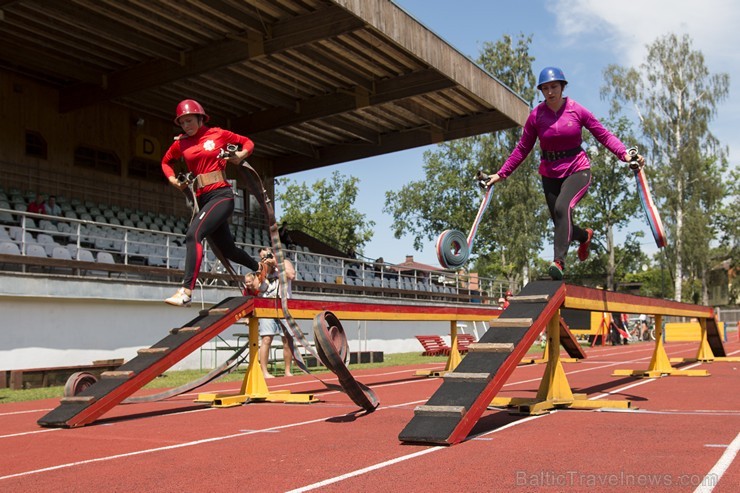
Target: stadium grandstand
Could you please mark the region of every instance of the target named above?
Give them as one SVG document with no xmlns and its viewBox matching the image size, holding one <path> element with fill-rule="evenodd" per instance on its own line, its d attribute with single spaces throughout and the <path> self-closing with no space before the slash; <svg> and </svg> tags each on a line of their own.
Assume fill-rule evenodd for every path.
<svg viewBox="0 0 740 493">
<path fill-rule="evenodd" d="M 209 110 L 210 123 L 249 136 L 257 145 L 250 162 L 263 178 L 267 194 L 274 198 L 274 179 L 278 176 L 521 125 L 529 112 L 527 103 L 392 2 L 385 0 L 266 0 L 262 2 L 208 2 L 208 6 L 156 1 L 143 3 L 13 1 L 0 6 L 2 43 L 0 50 L 0 96 L 3 102 L 0 144 L 0 307 L 4 317 L 0 370 L 84 363 L 97 359 L 127 357 L 193 314 L 163 305 L 162 301 L 182 277 L 183 237 L 190 215 L 182 195 L 164 180 L 159 161 L 178 130 L 172 123 L 174 107 L 184 97 L 198 99 Z M 289 225 L 295 244 L 288 254 L 297 267 L 296 295 L 374 296 L 467 303 L 495 302 L 508 287 L 495 281 L 407 262 L 379 264 L 345 256 L 332 242 L 314 237 L 304 225 Z M 270 242 L 262 212 L 237 173 L 226 171 L 238 199 L 231 232 L 250 253 Z M 203 308 L 240 292 L 207 247 L 196 303 Z M 412 333 L 394 329 L 370 331 L 380 350 L 417 350 Z M 28 209 L 36 196 L 55 197 L 59 210 L 56 215 L 38 214 Z M 182 363 L 189 368 L 203 363 L 197 359 Z"/>
</svg>

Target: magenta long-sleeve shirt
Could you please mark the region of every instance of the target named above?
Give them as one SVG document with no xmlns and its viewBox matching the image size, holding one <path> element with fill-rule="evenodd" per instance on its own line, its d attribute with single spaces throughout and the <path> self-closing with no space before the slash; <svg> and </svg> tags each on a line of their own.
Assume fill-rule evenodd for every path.
<svg viewBox="0 0 740 493">
<path fill-rule="evenodd" d="M 582 129 L 586 128 L 603 145 L 622 160 L 626 150 L 625 145 L 602 125 L 586 108 L 569 98 L 564 98 L 564 103 L 558 111 L 554 112 L 543 102 L 534 108 L 529 115 L 523 129 L 522 135 L 514 150 L 497 173 L 502 178 L 506 178 L 517 168 L 530 153 L 539 137 L 541 149 L 545 151 L 564 151 L 579 147 L 582 143 Z M 562 158 L 554 161 L 548 161 L 542 158 L 540 162 L 539 173 L 543 176 L 551 178 L 562 178 L 591 167 L 587 154 L 582 151 L 576 155 Z"/>
</svg>

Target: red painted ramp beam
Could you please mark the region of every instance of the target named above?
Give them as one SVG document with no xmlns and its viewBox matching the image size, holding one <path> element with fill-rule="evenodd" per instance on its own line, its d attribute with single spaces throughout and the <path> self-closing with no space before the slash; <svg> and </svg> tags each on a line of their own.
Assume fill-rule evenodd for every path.
<svg viewBox="0 0 740 493">
<path fill-rule="evenodd" d="M 469 353 L 453 371 L 445 374 L 443 383 L 425 405 L 417 407 L 413 418 L 399 435 L 400 440 L 407 442 L 454 444 L 464 440 L 490 404 L 493 398 L 502 387 L 528 350 L 551 319 L 558 311 L 565 299 L 565 284 L 557 281 L 539 281 L 528 284 L 518 296 L 511 298 L 509 306 L 498 319 L 491 322 L 491 327 L 476 344 L 471 345 Z"/>
<path fill-rule="evenodd" d="M 131 395 L 152 380 L 240 319 L 252 312 L 254 298 L 236 297 L 226 299 L 210 309 L 201 311 L 200 315 L 182 327 L 171 330 L 169 335 L 151 347 L 140 350 L 137 356 L 114 371 L 102 373 L 100 380 L 76 396 L 63 398 L 59 406 L 37 421 L 39 425 L 46 427 L 79 427 L 89 424 Z"/>
</svg>

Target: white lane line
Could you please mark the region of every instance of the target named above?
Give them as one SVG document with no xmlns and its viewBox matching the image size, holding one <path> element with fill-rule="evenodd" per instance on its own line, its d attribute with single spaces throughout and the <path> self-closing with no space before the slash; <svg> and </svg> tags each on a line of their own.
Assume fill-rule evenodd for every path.
<svg viewBox="0 0 740 493">
<path fill-rule="evenodd" d="M 432 447 L 376 464 L 341 475 L 295 489 L 289 491 L 286 493 L 301 493 L 313 490 L 367 473 L 409 460 L 441 450 L 449 449 L 449 446 L 432 446 Z M 529 421 L 547 416 L 548 415 L 537 415 L 528 417 L 508 424 L 494 430 L 471 437 L 473 439 L 479 439 L 488 435 L 500 432 L 517 425 L 523 424 Z"/>
<path fill-rule="evenodd" d="M 7 416 L 22 414 L 32 413 L 47 412 L 53 410 L 50 408 L 48 409 L 37 409 L 33 410 L 17 411 L 4 413 L 0 413 L 0 417 Z"/>
<path fill-rule="evenodd" d="M 63 428 L 43 428 L 24 432 L 13 433 L 15 434 L 0 435 L 0 439 L 17 437 L 17 436 L 38 434 L 43 433 L 50 431 L 57 431 L 65 429 Z M 197 409 L 164 414 L 160 416 L 154 416 L 150 419 L 168 417 L 180 416 L 185 414 L 215 410 L 215 408 L 203 408 L 201 409 Z M 107 423 L 100 426 L 111 426 L 115 423 Z"/>
<path fill-rule="evenodd" d="M 0 439 L 4 438 L 8 438 L 21 436 L 42 433 L 55 431 L 59 431 L 63 428 L 55 428 L 51 429 L 47 429 L 37 430 L 25 432 L 21 432 L 12 434 L 4 435 L 0 435 Z"/>
<path fill-rule="evenodd" d="M 388 384 L 380 384 L 373 386 L 373 388 L 390 387 L 394 386 L 418 383 L 430 381 L 427 379 L 413 379 L 401 382 L 395 382 Z M 631 360 L 631 361 L 615 363 L 607 363 L 597 367 L 592 367 L 568 372 L 568 374 L 592 371 L 620 364 L 636 362 L 638 360 Z M 215 410 L 217 408 L 206 408 L 166 414 L 160 417 L 174 417 L 189 413 L 200 412 Z M 537 382 L 541 381 L 542 377 L 538 377 L 512 382 L 504 384 L 503 387 L 507 387 L 522 384 Z M 42 433 L 49 430 L 45 429 L 30 431 L 21 433 L 5 435 L 0 435 L 0 439 L 5 438 L 9 438 L 26 434 L 33 434 Z M 341 393 L 338 391 L 328 391 L 320 393 L 323 396 Z M 383 406 L 379 409 L 387 408 L 402 407 L 409 404 L 402 404 L 404 405 Z M 388 372 L 387 374 L 407 373 L 408 369 L 403 371 Z M 418 404 L 418 402 L 414 402 L 413 404 Z"/>
<path fill-rule="evenodd" d="M 0 476 L 0 480 L 15 478 L 88 464 L 92 463 L 109 461 L 129 457 L 189 447 L 231 439 L 259 433 L 269 432 L 316 423 L 324 422 L 328 419 L 341 417 L 347 414 L 325 417 L 312 420 L 295 423 L 257 430 L 252 430 L 223 436 L 207 438 L 178 444 L 141 450 L 132 452 L 90 459 L 52 466 L 23 472 Z"/>
<path fill-rule="evenodd" d="M 604 397 L 608 397 L 614 394 L 617 394 L 629 389 L 649 383 L 654 382 L 660 380 L 660 378 L 650 378 L 646 379 L 642 379 L 642 380 L 611 391 L 594 396 L 587 400 L 595 400 L 600 399 Z M 691 365 L 689 365 L 681 369 L 690 369 L 699 366 L 704 363 L 698 362 Z"/>
<path fill-rule="evenodd" d="M 694 493 L 711 493 L 722 477 L 734 460 L 740 449 L 740 432 L 728 447 L 714 466 L 702 480 L 700 485 L 694 490 Z"/>
<path fill-rule="evenodd" d="M 309 485 L 292 490 L 286 493 L 300 493 L 313 490 L 319 488 L 348 479 L 389 466 L 443 449 L 450 448 L 446 446 L 435 446 L 415 453 L 400 457 L 364 468 L 353 471 Z M 484 437 L 532 420 L 555 414 L 557 409 L 548 414 L 533 416 L 517 421 L 508 424 L 497 429 L 474 436 L 468 437 L 468 440 Z M 648 379 L 616 389 L 614 392 L 619 392 L 641 385 L 657 381 L 656 379 Z M 619 362 L 612 364 L 608 364 L 601 367 L 597 367 L 580 370 L 571 373 L 575 373 L 593 370 L 625 363 L 626 362 Z M 593 397 L 592 399 L 598 399 L 610 395 L 610 392 Z M 530 380 L 531 381 L 540 381 L 542 377 Z M 512 382 L 512 385 L 525 382 Z M 697 366 L 702 363 L 698 363 L 691 366 Z"/>
<path fill-rule="evenodd" d="M 740 411 L 717 411 L 695 410 L 655 410 L 633 409 L 607 408 L 598 409 L 599 412 L 638 414 L 669 415 L 691 415 L 712 416 L 736 416 L 740 417 Z"/>
<path fill-rule="evenodd" d="M 329 417 L 270 428 L 234 434 L 221 437 L 215 437 L 174 445 L 97 458 L 80 461 L 3 476 L 0 476 L 0 480 L 29 475 L 82 465 L 90 463 L 106 461 L 133 456 L 192 446 L 234 438 L 262 432 L 266 432 L 311 424 L 324 421 L 332 417 Z M 611 363 L 598 367 L 586 368 L 569 373 L 577 373 L 596 370 L 598 369 L 637 361 L 637 360 Z M 494 433 L 506 429 L 514 424 L 526 422 L 534 418 L 544 417 L 548 415 L 542 415 L 523 419 L 487 433 Z M 426 399 L 407 403 L 381 407 L 378 410 L 402 407 L 426 402 Z M 540 377 L 505 384 L 504 387 L 518 384 L 542 381 Z M 424 378 L 403 383 L 412 383 L 427 382 Z M 402 384 L 397 382 L 392 384 L 382 384 L 378 386 L 390 386 Z M 214 408 L 194 410 L 187 412 L 200 412 Z M 613 391 L 616 392 L 636 385 L 632 385 Z M 653 379 L 637 383 L 641 384 L 648 383 Z M 401 373 L 405 371 L 388 373 Z M 333 416 L 340 417 L 345 415 Z M 601 394 L 605 396 L 610 394 Z"/>
</svg>

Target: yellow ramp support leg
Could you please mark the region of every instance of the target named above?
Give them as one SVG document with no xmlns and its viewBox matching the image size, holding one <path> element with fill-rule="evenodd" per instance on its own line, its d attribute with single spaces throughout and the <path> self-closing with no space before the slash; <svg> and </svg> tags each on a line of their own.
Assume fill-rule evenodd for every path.
<svg viewBox="0 0 740 493">
<path fill-rule="evenodd" d="M 656 332 L 655 336 L 656 340 L 655 346 L 649 367 L 645 370 L 628 370 L 630 369 L 615 370 L 611 376 L 631 376 L 641 378 L 656 378 L 664 376 L 709 376 L 708 370 L 680 370 L 673 367 L 667 355 L 663 341 L 663 336 L 662 315 L 656 315 L 655 324 L 656 328 Z"/>
<path fill-rule="evenodd" d="M 433 370 L 419 370 L 414 373 L 418 376 L 441 377 L 449 372 L 454 371 L 456 367 L 460 364 L 462 357 L 458 349 L 457 330 L 457 321 L 451 321 L 450 329 L 451 339 L 450 350 L 446 364 L 444 369 L 439 371 Z"/>
<path fill-rule="evenodd" d="M 495 407 L 516 407 L 518 413 L 532 415 L 544 414 L 553 409 L 584 409 L 617 408 L 628 409 L 631 405 L 631 401 L 604 401 L 588 400 L 585 394 L 574 394 L 569 385 L 560 357 L 560 315 L 558 311 L 549 322 L 547 328 L 547 365 L 535 398 L 494 398 L 491 405 Z"/>
<path fill-rule="evenodd" d="M 235 394 L 217 393 L 200 393 L 195 402 L 210 403 L 212 407 L 231 407 L 241 405 L 247 402 L 264 401 L 273 402 L 304 403 L 319 402 L 312 394 L 293 394 L 288 390 L 271 392 L 268 387 L 259 362 L 259 319 L 250 316 L 249 323 L 249 365 L 239 393 Z"/>
<path fill-rule="evenodd" d="M 701 330 L 700 335 L 700 344 L 695 358 L 672 358 L 669 360 L 673 363 L 713 362 L 740 362 L 740 357 L 729 357 L 715 356 L 708 341 L 707 324 L 707 319 L 700 319 L 699 321 Z"/>
</svg>

